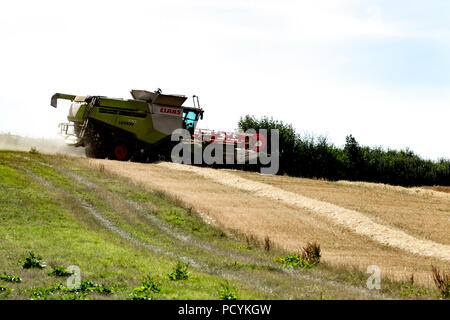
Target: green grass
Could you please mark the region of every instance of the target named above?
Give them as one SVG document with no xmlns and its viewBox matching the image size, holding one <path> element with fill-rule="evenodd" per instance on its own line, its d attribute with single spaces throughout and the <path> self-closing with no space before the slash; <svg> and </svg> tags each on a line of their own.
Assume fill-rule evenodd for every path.
<svg viewBox="0 0 450 320">
<path fill-rule="evenodd" d="M 5 282 L 0 292 L 0 299 L 225 299 L 318 299 L 325 296 L 329 299 L 363 299 L 371 297 L 362 291 L 350 290 L 346 286 L 364 287 L 367 276 L 357 272 L 336 268 L 320 263 L 312 269 L 285 272 L 280 264 L 273 262 L 275 258 L 287 254 L 277 247 L 265 252 L 264 247 L 250 244 L 244 235 L 228 233 L 204 223 L 192 209 L 183 206 L 181 199 L 173 199 L 160 192 L 152 192 L 132 182 L 87 165 L 77 158 L 22 152 L 0 152 L 0 200 L 2 207 L 0 218 L 0 274 L 14 275 L 21 278 L 22 282 Z M 79 291 L 68 290 L 68 282 L 71 278 L 66 268 L 72 265 L 79 266 L 82 287 Z M 385 294 L 404 299 L 405 285 L 397 282 L 387 282 Z M 23 269 L 23 264 L 30 251 L 43 267 Z M 85 206 L 89 207 L 108 221 L 113 227 L 106 227 Z M 420 291 L 420 298 L 433 297 L 431 293 Z M 186 270 L 180 260 L 190 265 Z M 413 287 L 418 292 L 424 288 Z"/>
<path fill-rule="evenodd" d="M 10 286 L 13 290 L 7 297 L 14 299 L 31 299 L 30 287 L 40 288 L 53 285 L 54 278 L 48 276 L 49 268 L 27 271 L 21 268 L 21 262 L 30 250 L 43 257 L 43 262 L 49 265 L 79 265 L 82 278 L 88 278 L 121 288 L 109 298 L 124 299 L 136 286 L 142 275 L 149 273 L 164 276 L 170 273 L 177 262 L 140 248 L 117 236 L 100 229 L 97 223 L 83 214 L 73 201 L 54 191 L 44 188 L 22 171 L 0 162 L 0 198 L 4 208 L 1 217 L 0 234 L 5 235 L 0 241 L 0 271 L 17 272 L 23 279 L 22 283 Z M 216 289 L 214 285 L 220 278 L 200 272 L 192 271 L 192 277 L 181 287 L 168 279 L 164 283 L 160 298 L 173 299 L 211 299 L 215 297 Z M 0 153 L 0 158 L 25 166 L 59 186 L 69 182 L 50 168 L 12 158 L 9 153 Z M 253 290 L 246 290 L 249 299 L 268 298 L 268 296 Z M 75 191 L 82 197 L 90 198 L 94 204 L 98 199 L 81 191 Z M 97 297 L 95 292 L 92 296 Z"/>
</svg>

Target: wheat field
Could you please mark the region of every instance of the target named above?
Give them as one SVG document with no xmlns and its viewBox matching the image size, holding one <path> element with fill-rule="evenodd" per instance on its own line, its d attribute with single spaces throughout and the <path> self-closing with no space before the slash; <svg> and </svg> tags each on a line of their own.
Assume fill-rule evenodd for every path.
<svg viewBox="0 0 450 320">
<path fill-rule="evenodd" d="M 320 243 L 323 253 L 323 260 L 333 265 L 358 268 L 364 272 L 370 264 L 380 266 L 383 275 L 394 280 L 405 280 L 414 275 L 415 280 L 423 285 L 432 286 L 431 264 L 445 269 L 449 268 L 450 254 L 449 220 L 450 216 L 450 200 L 447 193 L 419 188 L 412 189 L 382 185 L 343 181 L 335 182 L 279 176 L 262 175 L 257 173 L 232 170 L 219 170 L 182 165 L 164 162 L 156 164 L 127 163 L 105 160 L 81 159 L 89 166 L 104 166 L 105 170 L 127 178 L 151 190 L 162 191 L 193 208 L 208 222 L 231 232 L 236 231 L 253 236 L 261 240 L 268 236 L 275 245 L 290 251 L 298 251 L 307 241 L 316 241 Z"/>
</svg>

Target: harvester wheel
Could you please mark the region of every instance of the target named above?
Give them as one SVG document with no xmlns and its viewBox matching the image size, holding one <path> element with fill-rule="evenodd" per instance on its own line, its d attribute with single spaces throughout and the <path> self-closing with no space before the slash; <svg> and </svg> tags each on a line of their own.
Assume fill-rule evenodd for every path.
<svg viewBox="0 0 450 320">
<path fill-rule="evenodd" d="M 121 142 L 114 144 L 113 145 L 111 155 L 111 159 L 122 161 L 126 161 L 130 159 L 131 155 L 131 151 L 129 147 L 125 143 Z"/>
</svg>

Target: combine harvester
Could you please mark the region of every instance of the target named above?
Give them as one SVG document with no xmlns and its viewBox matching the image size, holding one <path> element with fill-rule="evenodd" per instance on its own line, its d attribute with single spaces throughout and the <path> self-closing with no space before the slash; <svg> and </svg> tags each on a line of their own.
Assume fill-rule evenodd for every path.
<svg viewBox="0 0 450 320">
<path fill-rule="evenodd" d="M 52 96 L 51 105 L 56 108 L 58 99 L 63 99 L 71 101 L 68 117 L 69 122 L 59 124 L 61 132 L 65 137 L 66 143 L 75 147 L 85 147 L 86 156 L 92 158 L 106 158 L 115 160 L 149 162 L 161 159 L 170 159 L 172 148 L 180 141 L 172 141 L 171 136 L 175 129 L 186 129 L 190 134 L 191 139 L 182 143 L 197 144 L 201 144 L 202 150 L 211 143 L 221 144 L 224 151 L 224 159 L 231 156 L 226 150 L 232 150 L 234 159 L 240 159 L 240 163 L 248 163 L 250 159 L 258 157 L 258 152 L 267 144 L 264 135 L 196 129 L 198 120 L 203 118 L 204 111 L 200 106 L 198 96 L 193 96 L 194 107 L 183 106 L 187 96 L 162 94 L 161 89 L 152 92 L 141 90 L 131 90 L 132 99 L 111 98 L 102 96 L 80 96 L 57 93 Z M 225 147 L 232 144 L 232 148 Z"/>
</svg>

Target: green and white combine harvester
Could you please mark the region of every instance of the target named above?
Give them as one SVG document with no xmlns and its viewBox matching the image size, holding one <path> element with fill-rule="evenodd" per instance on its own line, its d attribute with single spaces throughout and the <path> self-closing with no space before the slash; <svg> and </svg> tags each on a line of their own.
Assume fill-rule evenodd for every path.
<svg viewBox="0 0 450 320">
<path fill-rule="evenodd" d="M 163 94 L 160 89 L 153 92 L 142 90 L 131 90 L 132 99 L 111 98 L 103 96 L 80 96 L 68 94 L 56 93 L 51 97 L 51 105 L 56 108 L 58 99 L 71 100 L 71 104 L 67 118 L 69 122 L 60 124 L 61 133 L 65 135 L 66 143 L 75 147 L 85 147 L 86 156 L 92 158 L 105 158 L 124 161 L 129 160 L 146 162 L 161 159 L 170 159 L 172 148 L 178 141 L 171 141 L 172 132 L 177 129 L 187 129 L 192 137 L 192 144 L 201 137 L 202 148 L 211 143 L 222 144 L 234 144 L 234 160 L 242 156 L 246 163 L 250 158 L 257 157 L 257 151 L 265 141 L 261 141 L 261 136 L 256 140 L 253 148 L 249 148 L 248 144 L 243 148 L 239 148 L 240 143 L 249 136 L 245 134 L 195 129 L 199 119 L 203 119 L 204 110 L 200 107 L 198 97 L 193 95 L 194 107 L 182 106 L 187 99 L 187 96 Z M 208 139 L 203 138 L 208 135 Z"/>
</svg>

